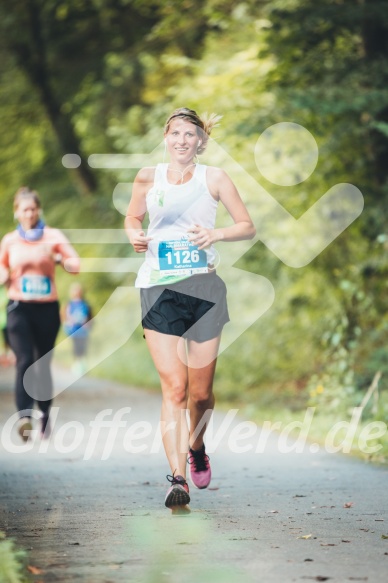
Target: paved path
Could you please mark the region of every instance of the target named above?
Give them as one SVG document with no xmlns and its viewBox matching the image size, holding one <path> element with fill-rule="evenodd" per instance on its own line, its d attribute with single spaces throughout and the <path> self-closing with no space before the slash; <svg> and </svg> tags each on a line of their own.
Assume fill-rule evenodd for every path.
<svg viewBox="0 0 388 583">
<path fill-rule="evenodd" d="M 28 452 L 23 450 L 15 430 L 7 431 L 7 424 L 14 410 L 11 388 L 13 371 L 0 369 L 0 530 L 4 530 L 29 552 L 28 563 L 43 571 L 31 579 L 44 583 L 179 583 L 273 583 L 313 581 L 386 583 L 388 579 L 388 538 L 388 524 L 387 469 L 373 467 L 338 454 L 311 453 L 309 446 L 301 453 L 279 453 L 277 435 L 270 436 L 263 453 L 232 453 L 233 428 L 245 420 L 236 418 L 229 427 L 226 414 L 216 414 L 213 430 L 214 444 L 219 437 L 221 443 L 211 455 L 214 478 L 210 489 L 203 491 L 192 489 L 191 515 L 173 518 L 163 504 L 168 470 L 156 431 L 161 397 L 150 392 L 86 377 L 59 395 L 55 402 L 58 414 L 50 442 L 36 441 Z M 56 369 L 56 383 L 68 383 L 68 372 Z M 258 431 L 249 441 L 256 447 L 259 437 Z M 98 427 L 98 418 L 114 426 Z M 249 443 L 247 438 L 237 445 Z"/>
</svg>

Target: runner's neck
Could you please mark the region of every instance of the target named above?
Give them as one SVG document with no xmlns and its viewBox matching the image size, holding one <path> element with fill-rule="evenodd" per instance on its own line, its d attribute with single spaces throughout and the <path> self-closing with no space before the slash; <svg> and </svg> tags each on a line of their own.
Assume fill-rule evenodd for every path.
<svg viewBox="0 0 388 583">
<path fill-rule="evenodd" d="M 191 164 L 187 166 L 182 170 L 175 168 L 170 168 L 170 166 L 167 167 L 167 172 L 173 172 L 178 173 L 181 175 L 180 184 L 183 184 L 184 182 L 184 177 L 188 175 L 187 171 L 194 166 L 195 168 L 196 164 L 194 163 Z"/>
</svg>

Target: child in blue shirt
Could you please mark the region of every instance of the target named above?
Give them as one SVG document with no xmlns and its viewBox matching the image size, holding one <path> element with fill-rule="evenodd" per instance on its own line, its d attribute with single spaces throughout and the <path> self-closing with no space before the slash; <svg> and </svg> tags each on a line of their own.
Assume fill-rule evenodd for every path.
<svg viewBox="0 0 388 583">
<path fill-rule="evenodd" d="M 65 333 L 71 337 L 73 343 L 74 369 L 78 372 L 84 372 L 86 367 L 85 358 L 87 353 L 87 349 L 91 325 L 92 313 L 89 303 L 85 300 L 82 285 L 77 282 L 70 287 L 70 299 L 65 308 L 64 317 L 64 327 Z"/>
</svg>

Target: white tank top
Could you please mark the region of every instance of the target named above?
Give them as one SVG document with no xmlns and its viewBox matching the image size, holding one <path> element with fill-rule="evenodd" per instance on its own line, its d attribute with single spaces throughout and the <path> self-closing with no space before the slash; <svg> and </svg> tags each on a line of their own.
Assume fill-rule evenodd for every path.
<svg viewBox="0 0 388 583">
<path fill-rule="evenodd" d="M 199 251 L 197 247 L 188 241 L 188 229 L 195 224 L 210 229 L 214 229 L 218 203 L 209 192 L 206 179 L 206 165 L 196 164 L 192 178 L 187 183 L 175 185 L 168 182 L 167 177 L 167 171 L 168 163 L 156 165 L 154 183 L 146 196 L 146 203 L 149 219 L 148 236 L 152 237 L 145 255 L 145 260 L 140 269 L 135 283 L 136 287 L 143 288 L 174 283 L 198 273 L 207 273 L 211 269 L 215 262 L 216 253 L 213 245 L 206 249 Z"/>
</svg>

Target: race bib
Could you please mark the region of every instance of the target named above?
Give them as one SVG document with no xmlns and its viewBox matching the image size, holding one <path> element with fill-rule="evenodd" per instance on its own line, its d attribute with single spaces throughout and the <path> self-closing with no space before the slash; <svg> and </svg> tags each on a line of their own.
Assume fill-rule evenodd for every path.
<svg viewBox="0 0 388 583">
<path fill-rule="evenodd" d="M 21 291 L 23 295 L 23 299 L 28 300 L 32 300 L 43 299 L 51 294 L 51 282 L 47 276 L 33 275 L 30 276 L 23 276 L 21 279 Z"/>
<path fill-rule="evenodd" d="M 159 243 L 158 252 L 159 264 L 159 268 L 163 275 L 191 275 L 208 272 L 206 250 L 199 250 L 197 246 L 186 239 L 181 240 L 163 241 Z"/>
</svg>

